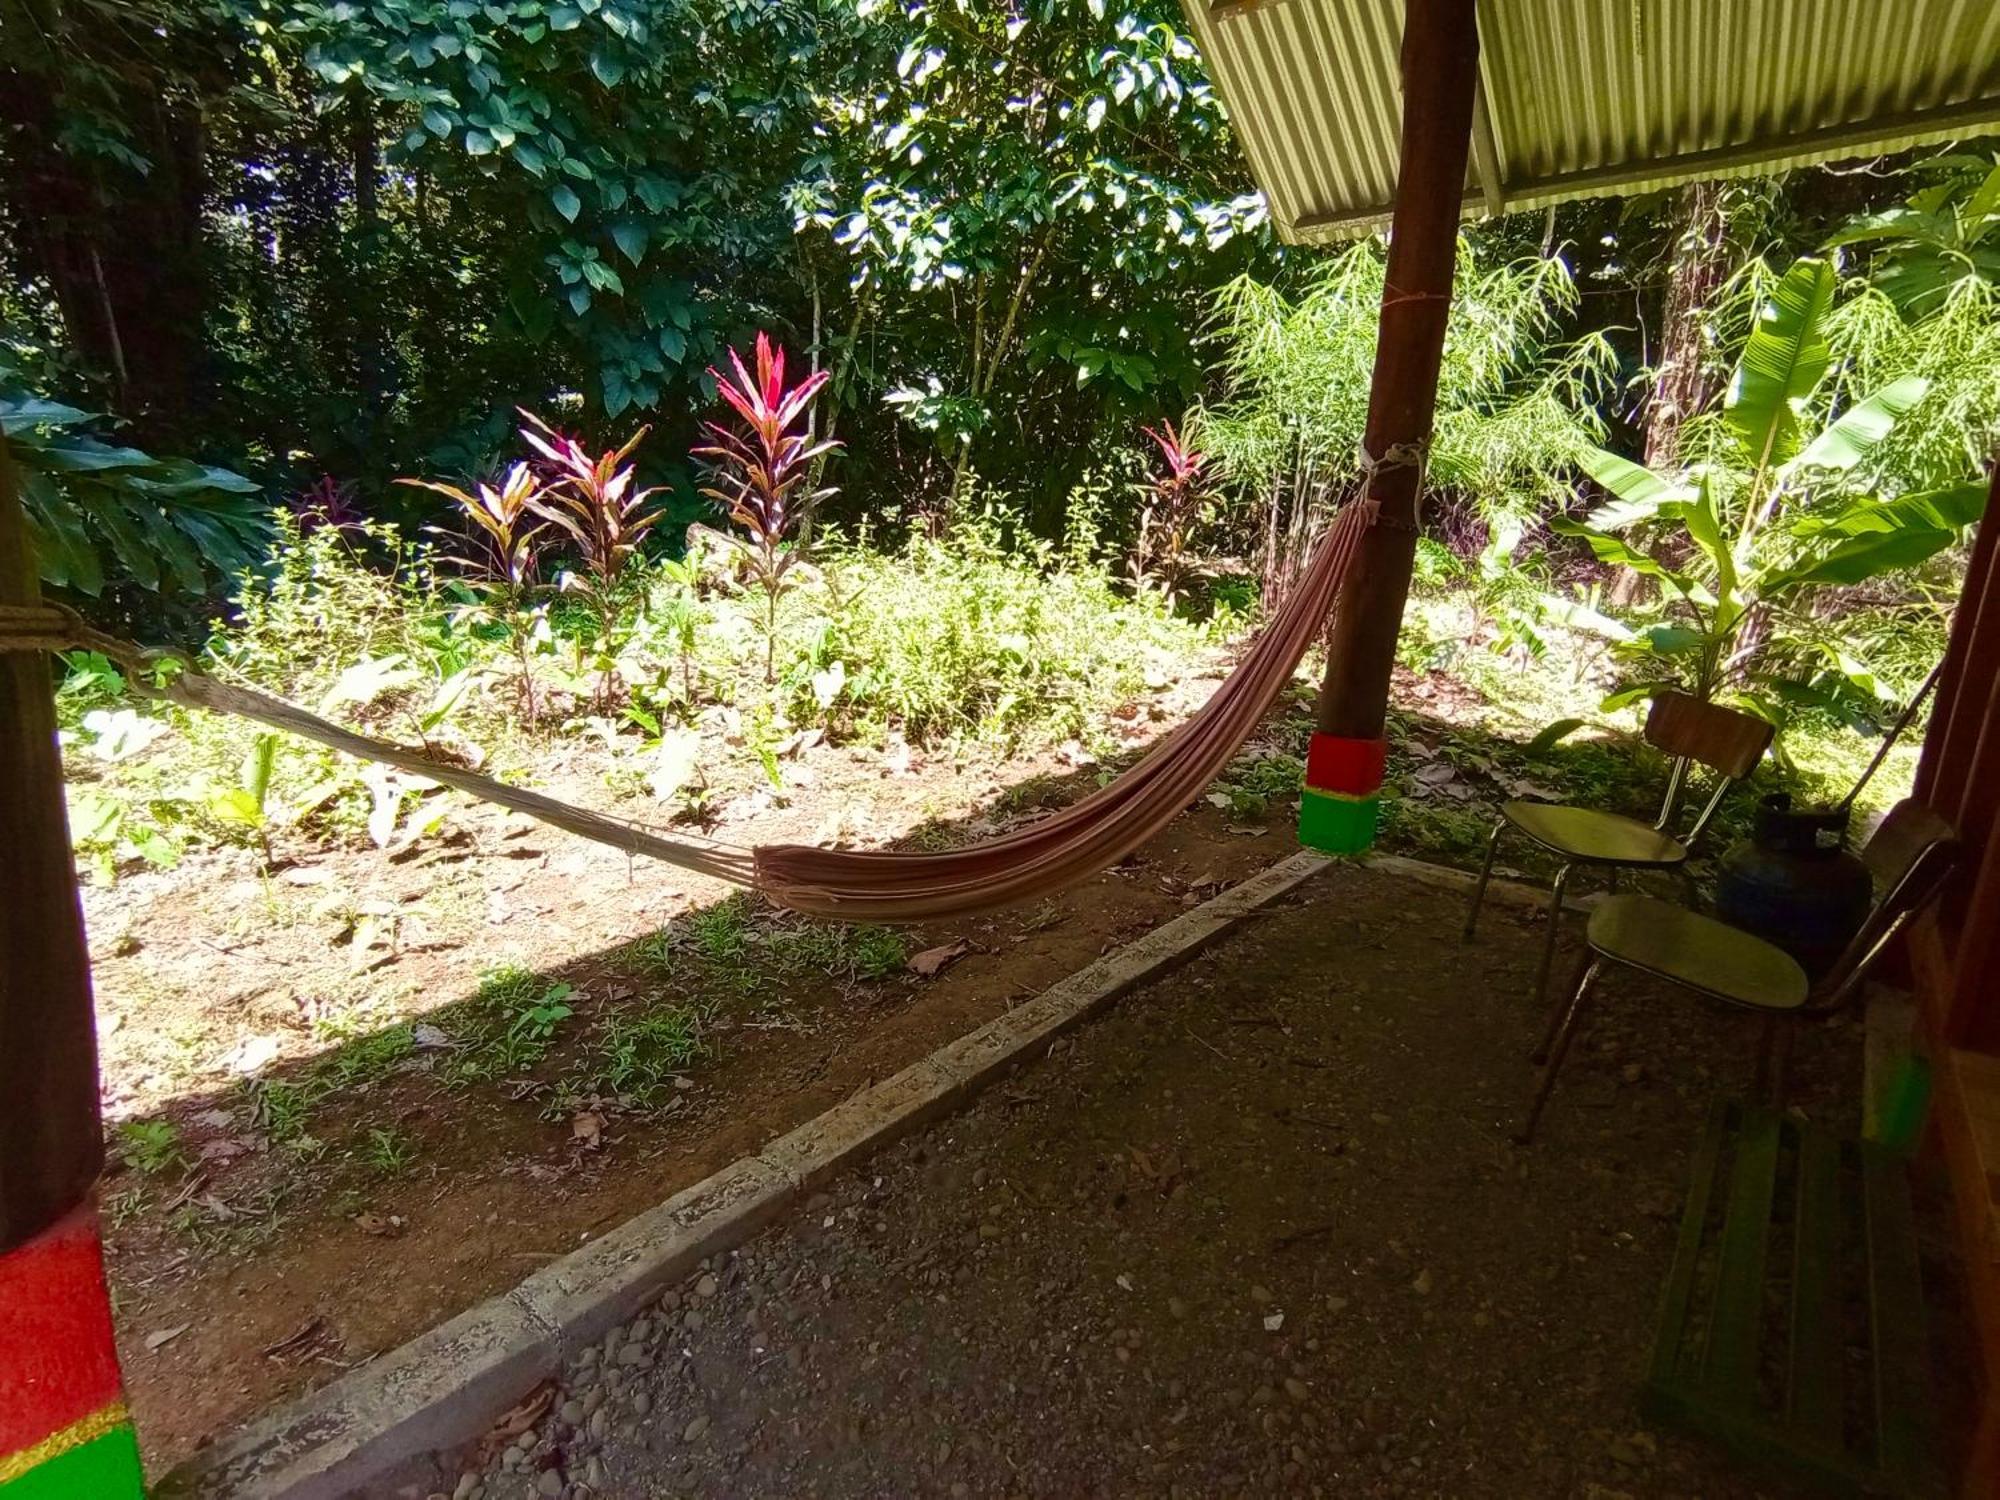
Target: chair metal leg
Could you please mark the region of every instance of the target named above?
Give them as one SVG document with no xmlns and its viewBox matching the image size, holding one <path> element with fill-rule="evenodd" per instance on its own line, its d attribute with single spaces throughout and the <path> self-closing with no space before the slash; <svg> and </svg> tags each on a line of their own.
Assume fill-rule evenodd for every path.
<svg viewBox="0 0 2000 1500">
<path fill-rule="evenodd" d="M 1574 990 L 1562 1008 L 1560 1021 L 1548 1050 L 1548 1057 L 1538 1076 L 1535 1092 L 1526 1115 L 1514 1138 L 1518 1144 L 1526 1145 L 1532 1142 L 1537 1125 L 1576 1030 L 1583 1009 L 1601 973 L 1602 960 L 1593 959 L 1585 967 Z"/>
<path fill-rule="evenodd" d="M 1572 867 L 1566 864 L 1558 870 L 1552 888 L 1547 917 L 1547 925 L 1534 993 L 1535 1003 L 1539 1006 L 1546 998 L 1549 977 L 1557 944 L 1567 883 Z"/>
<path fill-rule="evenodd" d="M 1496 821 L 1488 837 L 1481 868 L 1473 892 L 1462 935 L 1464 941 L 1470 941 L 1474 935 L 1476 923 L 1490 879 L 1496 855 L 1498 841 L 1506 825 L 1505 819 Z"/>
<path fill-rule="evenodd" d="M 1587 947 L 1578 962 L 1573 976 L 1550 1010 L 1541 1038 L 1529 1056 L 1529 1061 L 1538 1066 L 1546 1062 L 1560 1026 L 1570 1007 L 1572 998 L 1583 982 L 1586 972 L 1599 961 L 1595 952 Z"/>
</svg>

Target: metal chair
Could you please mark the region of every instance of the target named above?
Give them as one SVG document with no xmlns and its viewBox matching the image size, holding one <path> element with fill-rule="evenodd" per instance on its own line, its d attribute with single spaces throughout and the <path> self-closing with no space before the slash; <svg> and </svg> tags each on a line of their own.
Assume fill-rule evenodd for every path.
<svg viewBox="0 0 2000 1500">
<path fill-rule="evenodd" d="M 1661 977 L 1712 1000 L 1765 1017 L 1757 1064 L 1757 1088 L 1782 1106 L 1784 1065 L 1794 1021 L 1823 1016 L 1848 1004 L 1857 993 L 1869 968 L 1901 930 L 1936 897 L 1957 861 L 1958 843 L 1953 829 L 1925 804 L 1909 798 L 1892 809 L 1861 854 L 1881 893 L 1857 934 L 1816 990 L 1796 960 L 1763 939 L 1670 902 L 1637 895 L 1612 896 L 1592 911 L 1587 930 L 1587 948 L 1572 988 L 1550 1013 L 1540 1044 L 1530 1059 L 1542 1065 L 1534 1097 L 1516 1139 L 1525 1145 L 1531 1138 L 1583 1012 L 1606 964 L 1621 964 Z"/>
<path fill-rule="evenodd" d="M 1752 772 L 1771 742 L 1774 727 L 1760 718 L 1676 692 L 1663 692 L 1653 699 L 1644 731 L 1645 740 L 1674 757 L 1659 816 L 1651 826 L 1631 817 L 1584 807 L 1517 800 L 1505 803 L 1490 835 L 1464 927 L 1464 940 L 1472 939 L 1502 833 L 1510 826 L 1562 859 L 1552 887 L 1542 953 L 1535 985 L 1536 1003 L 1545 1002 L 1563 901 L 1572 868 L 1578 864 L 1610 869 L 1614 882 L 1621 869 L 1683 869 L 1691 848 L 1707 827 L 1731 784 Z M 1669 834 L 1692 766 L 1698 763 L 1716 773 L 1717 781 L 1708 801 L 1682 839 Z"/>
</svg>

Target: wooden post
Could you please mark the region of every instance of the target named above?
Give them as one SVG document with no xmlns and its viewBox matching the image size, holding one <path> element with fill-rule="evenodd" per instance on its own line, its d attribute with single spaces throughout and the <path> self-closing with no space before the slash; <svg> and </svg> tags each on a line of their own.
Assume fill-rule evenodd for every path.
<svg viewBox="0 0 2000 1500">
<path fill-rule="evenodd" d="M 139 1456 L 122 1395 L 92 1192 L 102 1164 L 94 1020 L 87 951 L 68 835 L 49 660 L 44 655 L 0 650 L 0 1495 L 139 1500 Z M 0 436 L 0 605 L 39 603 L 39 590 L 18 487 L 4 438 Z"/>
<path fill-rule="evenodd" d="M 1390 680 L 1418 533 L 1421 456 L 1431 437 L 1442 348 L 1450 306 L 1459 219 L 1466 178 L 1477 76 L 1478 42 L 1474 0 L 1407 0 L 1402 50 L 1403 104 L 1400 164 L 1364 447 L 1382 466 L 1363 481 L 1379 508 L 1338 606 L 1307 771 L 1300 830 L 1302 843 L 1331 852 L 1359 852 L 1374 841 L 1386 744 L 1383 731 Z"/>
</svg>

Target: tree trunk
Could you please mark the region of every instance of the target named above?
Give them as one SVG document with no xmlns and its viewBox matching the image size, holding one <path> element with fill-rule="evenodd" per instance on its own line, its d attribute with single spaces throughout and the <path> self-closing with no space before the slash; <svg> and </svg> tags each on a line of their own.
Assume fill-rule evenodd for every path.
<svg viewBox="0 0 2000 1500">
<path fill-rule="evenodd" d="M 1363 445 L 1380 462 L 1400 449 L 1419 456 L 1431 438 L 1442 349 L 1450 308 L 1458 225 L 1469 149 L 1478 42 L 1473 0 L 1408 0 L 1403 39 L 1403 122 L 1400 170 Z M 1340 600 L 1319 708 L 1319 732 L 1344 739 L 1373 740 L 1382 734 L 1395 651 L 1417 540 L 1422 464 L 1415 459 L 1388 463 L 1368 480 L 1364 497 L 1380 507 Z"/>
<path fill-rule="evenodd" d="M 95 1034 L 88 959 L 67 826 L 49 658 L 41 653 L 0 651 L 0 847 L 6 851 L 0 879 L 0 1254 L 34 1238 L 83 1203 L 102 1166 Z M 0 605 L 29 606 L 39 602 L 39 585 L 10 458 L 0 438 Z M 0 1384 L 19 1371 L 0 1369 Z"/>
<path fill-rule="evenodd" d="M 1679 465 L 1680 434 L 1685 421 L 1708 405 L 1715 394 L 1705 316 L 1728 271 L 1727 221 L 1723 208 L 1723 185 L 1716 181 L 1687 184 L 1676 197 L 1669 283 L 1661 315 L 1659 357 L 1645 412 L 1643 463 L 1653 470 L 1673 470 Z M 1643 575 L 1627 569 L 1614 578 L 1608 599 L 1613 605 L 1629 606 L 1644 597 L 1650 585 Z"/>
<path fill-rule="evenodd" d="M 0 132 L 11 137 L 0 181 L 10 219 L 23 228 L 24 269 L 49 284 L 71 345 L 88 365 L 106 377 L 112 409 L 130 421 L 136 442 L 174 449 L 205 385 L 202 334 L 208 298 L 201 231 L 207 138 L 198 115 L 155 99 L 135 106 L 132 124 L 136 147 L 152 164 L 146 173 L 76 155 L 59 143 L 60 123 L 47 74 L 9 73 L 0 89 Z"/>
<path fill-rule="evenodd" d="M 1727 222 L 1723 209 L 1723 183 L 1703 182 L 1686 185 L 1676 199 L 1672 268 L 1662 315 L 1660 357 L 1646 409 L 1644 462 L 1648 468 L 1673 467 L 1679 462 L 1679 437 L 1684 421 L 1708 405 L 1714 393 L 1705 315 L 1728 270 Z"/>
</svg>

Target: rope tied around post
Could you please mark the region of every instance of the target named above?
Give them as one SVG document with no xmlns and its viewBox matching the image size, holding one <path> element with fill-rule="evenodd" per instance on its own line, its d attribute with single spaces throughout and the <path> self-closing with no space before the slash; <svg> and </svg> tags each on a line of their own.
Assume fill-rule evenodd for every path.
<svg viewBox="0 0 2000 1500">
<path fill-rule="evenodd" d="M 1359 494 L 1370 512 L 1370 524 L 1405 530 L 1417 530 L 1420 524 L 1417 515 L 1428 457 L 1429 439 L 1392 443 L 1379 458 L 1368 451 L 1365 441 L 1357 445 L 1357 465 L 1360 471 Z M 1405 468 L 1416 469 L 1417 475 L 1412 504 L 1412 519 L 1408 522 L 1383 519 L 1379 499 L 1372 493 L 1376 478 L 1383 472 Z"/>
</svg>

